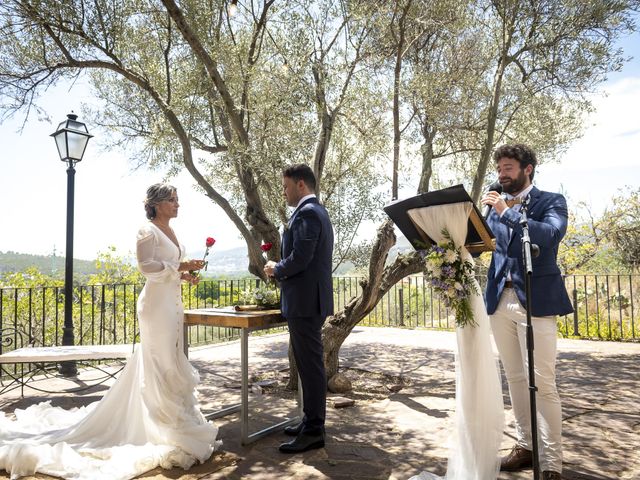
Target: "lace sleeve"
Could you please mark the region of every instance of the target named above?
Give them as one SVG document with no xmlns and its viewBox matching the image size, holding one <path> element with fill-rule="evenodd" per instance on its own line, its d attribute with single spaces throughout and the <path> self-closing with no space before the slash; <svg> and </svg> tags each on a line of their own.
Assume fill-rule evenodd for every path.
<svg viewBox="0 0 640 480">
<path fill-rule="evenodd" d="M 137 237 L 136 252 L 138 268 L 143 275 L 149 280 L 156 281 L 162 281 L 180 277 L 178 270 L 179 264 L 174 262 L 164 261 L 155 256 L 157 241 L 156 235 L 150 227 L 142 227 L 138 233 Z"/>
</svg>

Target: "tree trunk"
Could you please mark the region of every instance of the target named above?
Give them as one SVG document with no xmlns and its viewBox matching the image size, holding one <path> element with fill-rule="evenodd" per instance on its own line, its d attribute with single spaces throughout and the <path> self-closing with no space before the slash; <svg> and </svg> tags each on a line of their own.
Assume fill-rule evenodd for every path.
<svg viewBox="0 0 640 480">
<path fill-rule="evenodd" d="M 417 252 L 397 256 L 393 264 L 385 267 L 387 256 L 390 249 L 395 243 L 396 239 L 391 220 L 387 220 L 378 230 L 377 238 L 372 251 L 368 278 L 361 281 L 362 292 L 360 296 L 352 298 L 343 310 L 328 319 L 323 328 L 323 341 L 326 372 L 328 380 L 338 372 L 339 362 L 339 353 L 341 346 L 352 330 L 365 316 L 373 310 L 381 298 L 399 281 L 408 275 L 423 271 L 423 260 Z"/>
<path fill-rule="evenodd" d="M 402 58 L 404 42 L 404 30 L 401 24 L 400 37 L 396 54 L 396 60 L 394 68 L 393 106 L 393 161 L 392 184 L 392 200 L 398 199 L 399 183 L 398 179 L 399 173 L 399 163 L 401 136 L 400 123 L 400 108 L 399 104 L 400 90 L 400 83 L 402 63 Z"/>
<path fill-rule="evenodd" d="M 433 170 L 433 143 L 436 133 L 436 128 L 430 128 L 426 122 L 425 123 L 422 130 L 424 140 L 425 140 L 421 147 L 422 161 L 422 171 L 418 189 L 418 193 L 425 193 L 429 191 L 429 185 Z"/>
<path fill-rule="evenodd" d="M 497 117 L 498 117 L 499 104 L 501 96 L 501 87 L 507 63 L 505 50 L 499 61 L 494 78 L 492 97 L 490 102 L 487 120 L 487 125 L 485 141 L 481 150 L 481 156 L 473 183 L 471 196 L 474 203 L 478 203 L 480 198 L 488 164 L 490 160 L 493 147 Z"/>
<path fill-rule="evenodd" d="M 335 117 L 335 112 L 330 112 L 324 111 L 321 116 L 321 127 L 315 151 L 313 168 L 316 179 L 316 192 L 315 192 L 319 199 L 321 194 L 321 185 L 322 175 L 332 135 Z"/>
</svg>

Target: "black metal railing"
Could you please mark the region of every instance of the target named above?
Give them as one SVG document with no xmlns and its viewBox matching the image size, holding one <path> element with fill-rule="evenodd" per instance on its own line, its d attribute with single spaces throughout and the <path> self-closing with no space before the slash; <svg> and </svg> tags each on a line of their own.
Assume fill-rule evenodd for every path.
<svg viewBox="0 0 640 480">
<path fill-rule="evenodd" d="M 640 290 L 640 275 L 617 274 L 613 275 L 571 275 L 564 278 L 575 308 L 576 313 L 558 318 L 558 331 L 562 336 L 595 339 L 618 340 L 638 340 L 640 336 L 637 323 L 637 295 Z M 79 285 L 74 288 L 73 311 L 76 344 L 90 344 L 134 343 L 139 340 L 136 307 L 142 284 L 114 284 L 110 285 Z M 30 342 L 39 345 L 61 345 L 64 314 L 64 295 L 62 287 L 0 287 L 0 330 L 9 327 L 25 332 Z M 360 324 L 368 326 L 388 326 L 414 328 L 451 329 L 456 325 L 453 312 L 449 311 L 433 290 L 425 277 L 419 275 L 405 278 L 390 289 Z M 238 302 L 243 291 L 260 285 L 257 279 L 207 280 L 195 287 L 184 285 L 182 291 L 185 308 L 202 308 L 231 305 Z M 189 341 L 191 345 L 207 344 L 237 338 L 238 330 L 230 328 L 194 326 L 189 328 Z M 361 277 L 335 277 L 333 282 L 336 312 L 362 293 Z M 0 352 L 13 349 L 0 343 Z"/>
<path fill-rule="evenodd" d="M 640 291 L 640 275 L 622 274 L 609 274 L 605 275 L 577 275 L 567 276 L 565 280 L 567 288 L 571 296 L 575 311 L 572 315 L 566 316 L 561 319 L 563 335 L 585 338 L 613 340 L 638 340 L 639 336 L 637 321 L 637 296 Z"/>
</svg>

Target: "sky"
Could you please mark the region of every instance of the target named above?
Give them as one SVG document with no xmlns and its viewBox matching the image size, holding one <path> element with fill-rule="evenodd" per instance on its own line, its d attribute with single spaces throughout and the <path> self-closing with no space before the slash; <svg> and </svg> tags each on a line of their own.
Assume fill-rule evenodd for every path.
<svg viewBox="0 0 640 480">
<path fill-rule="evenodd" d="M 66 164 L 60 161 L 53 138 L 49 136 L 72 110 L 81 115 L 82 102 L 91 102 L 86 88 L 80 84 L 71 88 L 61 85 L 41 94 L 40 102 L 51 121 L 39 120 L 34 114 L 23 127 L 24 113 L 0 123 L 0 190 L 2 197 L 0 213 L 0 252 L 12 251 L 22 253 L 64 256 L 66 227 Z M 592 99 L 596 110 L 589 118 L 583 137 L 575 142 L 558 162 L 539 165 L 534 183 L 543 190 L 563 192 L 571 205 L 584 200 L 597 213 L 604 209 L 619 189 L 640 187 L 640 77 L 640 33 L 619 42 L 626 55 L 634 57 L 620 72 L 612 73 Z M 114 245 L 120 255 L 130 256 L 134 250 L 137 230 L 146 220 L 142 203 L 148 186 L 163 180 L 162 173 L 135 168 L 124 153 L 104 150 L 99 137 L 106 134 L 88 124 L 89 132 L 96 136 L 90 140 L 83 161 L 76 165 L 74 223 L 74 258 L 91 260 Z M 215 261 L 215 251 L 241 247 L 244 243 L 236 229 L 219 207 L 194 189 L 191 177 L 185 172 L 170 181 L 178 190 L 181 211 L 172 224 L 180 240 L 191 254 L 203 251 L 205 238 L 212 235 L 217 241 L 209 261 Z M 370 225 L 365 234 L 374 231 Z"/>
</svg>

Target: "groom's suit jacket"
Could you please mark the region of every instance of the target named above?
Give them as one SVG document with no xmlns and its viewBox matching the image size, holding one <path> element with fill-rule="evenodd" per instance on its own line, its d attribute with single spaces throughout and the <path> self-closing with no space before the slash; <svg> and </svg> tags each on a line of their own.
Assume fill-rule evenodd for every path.
<svg viewBox="0 0 640 480">
<path fill-rule="evenodd" d="M 568 214 L 566 201 L 563 195 L 542 191 L 533 186 L 531 193 L 527 216 L 531 243 L 538 245 L 540 249 L 539 257 L 532 258 L 533 273 L 531 280 L 532 305 L 531 316 L 545 316 L 562 315 L 574 312 L 569 298 L 557 262 L 558 247 L 567 230 Z M 496 238 L 496 249 L 493 254 L 489 270 L 485 299 L 488 314 L 493 314 L 497 307 L 509 273 L 514 289 L 521 304 L 526 307 L 523 258 L 522 257 L 520 213 L 511 208 L 505 211 L 501 217 L 492 209 L 487 221 Z"/>
<path fill-rule="evenodd" d="M 274 276 L 281 283 L 281 310 L 284 318 L 327 316 L 333 314 L 332 261 L 333 243 L 334 239 L 332 226 L 326 209 L 314 198 L 310 198 L 295 210 L 289 223 L 289 227 L 285 229 L 282 240 L 282 259 L 274 268 Z"/>
</svg>

